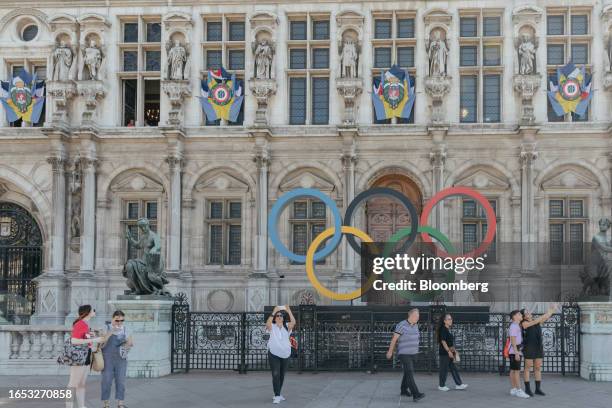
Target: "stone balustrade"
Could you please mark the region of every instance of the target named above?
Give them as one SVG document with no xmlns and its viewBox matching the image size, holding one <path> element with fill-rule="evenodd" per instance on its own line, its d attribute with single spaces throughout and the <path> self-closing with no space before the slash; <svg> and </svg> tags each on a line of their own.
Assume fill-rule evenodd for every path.
<svg viewBox="0 0 612 408">
<path fill-rule="evenodd" d="M 27 375 L 33 374 L 46 375 L 66 374 L 69 368 L 57 364 L 57 358 L 62 351 L 64 342 L 70 332 L 69 328 L 62 326 L 3 325 L 0 329 L 0 374 Z"/>
</svg>

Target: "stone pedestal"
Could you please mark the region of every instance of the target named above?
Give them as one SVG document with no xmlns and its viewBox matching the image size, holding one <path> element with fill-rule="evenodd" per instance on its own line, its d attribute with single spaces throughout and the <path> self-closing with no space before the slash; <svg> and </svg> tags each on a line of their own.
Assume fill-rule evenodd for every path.
<svg viewBox="0 0 612 408">
<path fill-rule="evenodd" d="M 533 102 L 533 98 L 540 85 L 541 77 L 539 74 L 524 75 L 516 74 L 513 79 L 515 92 L 521 97 L 521 110 L 520 125 L 534 125 L 536 120 L 534 112 Z"/>
<path fill-rule="evenodd" d="M 609 71 L 604 73 L 603 84 L 605 90 L 608 91 L 612 91 L 612 71 Z"/>
<path fill-rule="evenodd" d="M 36 312 L 31 318 L 30 323 L 34 325 L 63 325 L 65 321 L 65 317 L 67 312 L 67 280 L 64 274 L 59 274 L 46 272 L 34 279 L 37 284 L 37 297 Z"/>
<path fill-rule="evenodd" d="M 134 340 L 134 346 L 130 352 L 128 358 L 127 376 L 131 378 L 155 378 L 170 374 L 171 366 L 171 337 L 172 309 L 173 301 L 170 297 L 154 296 L 118 296 L 117 300 L 108 301 L 109 309 L 114 310 L 122 310 L 125 314 L 127 330 Z"/>
<path fill-rule="evenodd" d="M 446 121 L 445 109 L 443 103 L 445 95 L 451 90 L 451 77 L 444 75 L 430 75 L 425 78 L 425 87 L 426 93 L 432 98 L 432 104 L 431 125 L 444 125 Z"/>
<path fill-rule="evenodd" d="M 47 81 L 47 92 L 53 104 L 53 112 L 52 119 L 53 123 L 57 123 L 65 125 L 69 125 L 68 113 L 71 101 L 77 94 L 77 87 L 75 82 L 71 80 L 66 81 Z"/>
<path fill-rule="evenodd" d="M 171 126 L 179 126 L 182 122 L 182 115 L 184 100 L 187 97 L 191 96 L 191 90 L 189 80 L 164 80 L 162 83 L 162 90 L 167 95 L 171 108 L 168 112 L 168 118 L 166 123 Z"/>
<path fill-rule="evenodd" d="M 78 93 L 83 99 L 85 108 L 82 114 L 82 124 L 85 125 L 92 123 L 94 120 L 96 109 L 105 96 L 106 92 L 102 81 L 94 80 L 90 80 L 86 81 L 78 81 L 77 86 Z"/>
<path fill-rule="evenodd" d="M 363 78 L 336 78 L 336 86 L 339 93 L 342 97 L 344 102 L 343 125 L 354 125 L 357 118 L 357 102 L 362 92 L 363 86 Z"/>
<path fill-rule="evenodd" d="M 278 299 L 270 300 L 270 283 L 268 278 L 265 273 L 258 273 L 256 272 L 249 276 L 247 288 L 247 312 L 259 312 L 263 311 L 264 306 L 276 303 Z"/>
<path fill-rule="evenodd" d="M 70 277 L 70 293 L 68 307 L 68 314 L 65 319 L 65 324 L 70 327 L 78 315 L 78 306 L 88 304 L 96 310 L 96 317 L 92 322 L 94 327 L 102 325 L 107 317 L 106 306 L 103 302 L 104 292 L 100 290 L 96 281 L 95 276 L 92 272 L 84 271 Z"/>
<path fill-rule="evenodd" d="M 580 345 L 580 373 L 581 377 L 590 381 L 612 381 L 612 353 L 609 352 L 612 348 L 612 302 L 582 302 L 579 303 L 581 316 L 580 328 L 581 332 Z"/>
<path fill-rule="evenodd" d="M 250 88 L 257 101 L 257 106 L 255 124 L 260 126 L 264 126 L 268 124 L 267 113 L 269 101 L 270 99 L 276 92 L 277 87 L 274 79 L 251 78 L 250 83 Z"/>
</svg>

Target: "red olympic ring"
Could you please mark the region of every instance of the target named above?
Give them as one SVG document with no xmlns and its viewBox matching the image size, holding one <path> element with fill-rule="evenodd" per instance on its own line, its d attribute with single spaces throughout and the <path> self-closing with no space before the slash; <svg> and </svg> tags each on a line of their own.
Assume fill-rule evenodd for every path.
<svg viewBox="0 0 612 408">
<path fill-rule="evenodd" d="M 496 233 L 496 216 L 494 210 L 486 198 L 476 191 L 466 187 L 449 187 L 435 194 L 427 203 L 423 209 L 419 225 L 427 225 L 428 218 L 434 206 L 440 201 L 450 196 L 463 195 L 474 199 L 480 203 L 486 211 L 487 227 L 487 232 L 481 245 L 477 248 L 468 253 L 460 255 L 451 255 L 442 249 L 436 247 L 437 256 L 453 258 L 473 258 L 482 255 L 488 248 L 493 241 Z M 431 243 L 433 242 L 429 234 L 425 233 L 420 233 L 424 242 Z"/>
</svg>

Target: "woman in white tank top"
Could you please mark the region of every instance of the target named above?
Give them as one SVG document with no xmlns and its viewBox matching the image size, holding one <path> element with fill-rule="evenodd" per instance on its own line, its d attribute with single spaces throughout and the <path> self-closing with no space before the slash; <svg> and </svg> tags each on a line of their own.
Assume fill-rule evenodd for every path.
<svg viewBox="0 0 612 408">
<path fill-rule="evenodd" d="M 281 395 L 281 391 L 291 352 L 290 335 L 295 325 L 295 319 L 289 307 L 287 306 L 276 306 L 266 322 L 266 330 L 270 336 L 268 343 L 268 356 L 272 374 L 274 394 L 273 403 L 277 404 L 286 399 Z"/>
</svg>

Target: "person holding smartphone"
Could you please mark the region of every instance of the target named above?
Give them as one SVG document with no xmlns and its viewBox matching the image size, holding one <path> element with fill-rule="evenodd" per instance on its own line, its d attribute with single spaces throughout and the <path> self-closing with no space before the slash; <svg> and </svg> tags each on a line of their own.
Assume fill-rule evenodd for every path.
<svg viewBox="0 0 612 408">
<path fill-rule="evenodd" d="M 106 333 L 103 337 L 104 343 L 102 350 L 104 361 L 104 368 L 102 372 L 101 391 L 101 398 L 104 408 L 110 408 L 110 398 L 113 379 L 115 382 L 115 397 L 117 401 L 117 408 L 128 408 L 124 405 L 125 395 L 125 388 L 127 368 L 127 352 L 133 345 L 132 337 L 128 335 L 127 331 L 124 324 L 125 320 L 125 315 L 120 309 L 113 313 L 111 322 L 107 322 Z"/>
<path fill-rule="evenodd" d="M 285 400 L 281 393 L 285 375 L 291 353 L 290 335 L 295 325 L 296 321 L 289 306 L 276 306 L 266 321 L 266 330 L 270 336 L 268 343 L 268 357 L 272 375 L 274 396 L 272 403 L 277 404 Z"/>
</svg>

